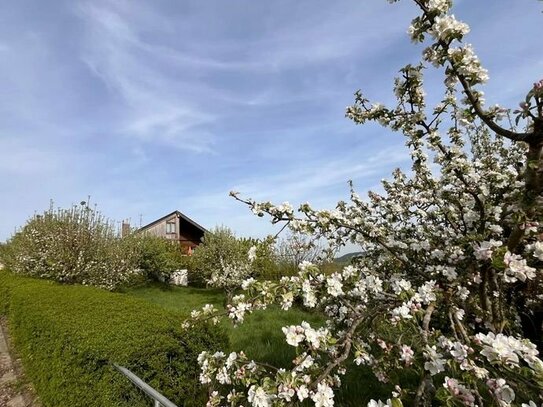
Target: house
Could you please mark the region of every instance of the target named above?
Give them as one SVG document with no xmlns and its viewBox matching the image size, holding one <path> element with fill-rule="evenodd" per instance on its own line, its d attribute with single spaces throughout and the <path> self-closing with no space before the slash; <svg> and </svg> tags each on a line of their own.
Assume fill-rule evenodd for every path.
<svg viewBox="0 0 543 407">
<path fill-rule="evenodd" d="M 204 235 L 207 230 L 179 211 L 176 210 L 140 228 L 137 233 L 146 233 L 152 235 L 161 237 L 178 243 L 180 247 L 186 254 L 191 255 L 194 248 L 200 244 Z"/>
</svg>

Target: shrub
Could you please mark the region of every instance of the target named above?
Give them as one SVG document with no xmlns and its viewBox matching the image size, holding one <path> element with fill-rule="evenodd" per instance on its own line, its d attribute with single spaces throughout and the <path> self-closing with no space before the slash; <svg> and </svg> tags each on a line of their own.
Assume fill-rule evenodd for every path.
<svg viewBox="0 0 543 407">
<path fill-rule="evenodd" d="M 271 250 L 269 242 L 260 242 L 254 239 L 237 238 L 229 228 L 219 227 L 205 233 L 202 244 L 195 249 L 193 257 L 195 270 L 201 274 L 206 280 L 207 284 L 213 287 L 221 288 L 226 292 L 227 298 L 231 298 L 233 293 L 247 277 L 256 276 L 262 273 L 273 264 L 271 260 Z"/>
<path fill-rule="evenodd" d="M 188 269 L 190 262 L 190 257 L 183 254 L 178 245 L 161 237 L 148 235 L 141 235 L 132 237 L 138 241 L 140 252 L 138 266 L 148 280 L 157 281 L 163 281 L 168 280 L 172 272 L 181 269 Z"/>
<path fill-rule="evenodd" d="M 19 274 L 50 279 L 66 283 L 77 283 L 97 286 L 111 290 L 129 284 L 139 277 L 137 262 L 139 258 L 139 249 L 132 239 L 119 239 L 113 223 L 83 201 L 80 205 L 67 209 L 54 209 L 53 205 L 42 214 L 34 215 L 25 226 L 10 239 L 7 250 L 3 250 L 5 255 L 3 260 L 10 270 Z"/>
<path fill-rule="evenodd" d="M 205 395 L 198 383 L 197 355 L 202 351 L 228 345 L 224 332 L 208 326 L 196 327 L 189 332 L 181 330 L 181 316 L 167 311 L 150 303 L 121 294 L 107 292 L 90 287 L 74 286 L 62 286 L 52 282 L 24 278 L 5 272 L 0 272 L 0 310 L 7 310 L 15 344 L 22 358 L 26 372 L 36 389 L 45 406 L 56 407 L 70 406 L 74 407 L 143 406 L 151 403 L 129 381 L 112 367 L 112 363 L 117 363 L 128 368 L 179 406 L 200 406 L 205 404 Z"/>
</svg>

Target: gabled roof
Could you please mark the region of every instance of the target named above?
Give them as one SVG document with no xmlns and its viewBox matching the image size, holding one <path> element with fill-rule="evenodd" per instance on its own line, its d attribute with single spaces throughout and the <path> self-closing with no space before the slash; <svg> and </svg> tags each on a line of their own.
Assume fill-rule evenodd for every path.
<svg viewBox="0 0 543 407">
<path fill-rule="evenodd" d="M 159 223 L 163 221 L 168 218 L 172 217 L 172 215 L 177 215 L 177 217 L 184 220 L 198 229 L 205 233 L 208 230 L 203 227 L 179 211 L 177 210 L 176 210 L 172 212 L 146 225 L 138 229 L 138 231 L 142 231 Z"/>
</svg>

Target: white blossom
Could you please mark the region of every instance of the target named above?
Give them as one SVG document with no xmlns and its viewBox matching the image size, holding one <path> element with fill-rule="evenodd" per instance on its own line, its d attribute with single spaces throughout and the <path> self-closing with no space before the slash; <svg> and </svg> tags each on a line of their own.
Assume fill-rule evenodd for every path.
<svg viewBox="0 0 543 407">
<path fill-rule="evenodd" d="M 309 390 L 306 385 L 300 385 L 296 391 L 296 394 L 299 400 L 302 401 L 309 397 Z"/>
<path fill-rule="evenodd" d="M 431 347 L 427 346 L 424 355 L 427 360 L 424 365 L 424 368 L 429 371 L 431 375 L 435 375 L 439 373 L 444 371 L 445 361 L 442 354 L 438 353 L 436 347 L 434 346 Z"/>
<path fill-rule="evenodd" d="M 444 13 L 448 11 L 450 7 L 450 1 L 448 0 L 429 0 L 427 4 L 428 9 L 433 12 Z"/>
<path fill-rule="evenodd" d="M 311 396 L 311 398 L 315 404 L 315 407 L 332 407 L 334 404 L 334 394 L 331 388 L 327 384 L 323 383 L 318 383 L 317 387 L 317 391 Z"/>
<path fill-rule="evenodd" d="M 253 245 L 253 247 L 252 245 L 248 251 L 248 254 L 247 254 L 249 262 L 253 262 L 257 257 L 256 250 L 257 252 L 257 247 Z"/>
<path fill-rule="evenodd" d="M 538 241 L 533 244 L 533 256 L 542 261 L 543 261 L 543 242 L 539 241 Z"/>
<path fill-rule="evenodd" d="M 283 327 L 282 330 L 286 337 L 286 341 L 289 345 L 297 347 L 300 343 L 301 342 L 305 339 L 304 330 L 302 327 L 298 326 L 290 326 L 288 327 Z"/>
<path fill-rule="evenodd" d="M 447 41 L 453 38 L 457 38 L 463 36 L 469 32 L 469 28 L 466 24 L 459 21 L 452 15 L 447 15 L 443 16 L 439 16 L 435 18 L 435 21 L 430 32 L 435 38 L 440 40 Z"/>
<path fill-rule="evenodd" d="M 272 396 L 266 392 L 263 388 L 253 385 L 248 391 L 248 401 L 255 407 L 270 407 L 272 404 Z"/>
<path fill-rule="evenodd" d="M 327 281 L 327 292 L 334 297 L 336 297 L 343 294 L 341 278 L 341 275 L 335 273 L 325 281 Z"/>
</svg>

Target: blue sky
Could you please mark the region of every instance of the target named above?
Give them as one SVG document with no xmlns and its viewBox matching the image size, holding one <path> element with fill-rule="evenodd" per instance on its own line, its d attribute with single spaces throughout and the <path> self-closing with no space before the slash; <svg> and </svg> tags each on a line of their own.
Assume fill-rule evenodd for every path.
<svg viewBox="0 0 543 407">
<path fill-rule="evenodd" d="M 11 0 L 2 3 L 0 22 L 0 241 L 8 238 L 33 212 L 47 209 L 50 198 L 63 208 L 90 197 L 104 214 L 116 220 L 131 218 L 133 224 L 147 223 L 177 208 L 206 227 L 225 224 L 241 235 L 262 236 L 273 230 L 267 221 L 253 216 L 247 208 L 227 196 L 233 188 L 246 197 L 298 204 L 307 201 L 325 209 L 348 197 L 347 180 L 352 179 L 361 193 L 373 188 L 396 167 L 409 165 L 402 137 L 374 126 L 356 126 L 344 117 L 345 107 L 353 101 L 353 92 L 361 87 L 373 101 L 390 101 L 393 75 L 406 63 L 417 61 L 421 49 L 411 44 L 405 32 L 416 11 L 408 0 L 390 6 L 386 0 L 295 0 L 260 1 L 252 0 L 65 1 Z M 468 40 L 474 45 L 492 77 L 486 89 L 488 102 L 514 107 L 534 81 L 543 78 L 541 46 L 543 4 L 536 0 L 457 0 L 454 13 L 473 27 Z M 440 84 L 438 73 L 429 71 L 429 84 Z"/>
</svg>

